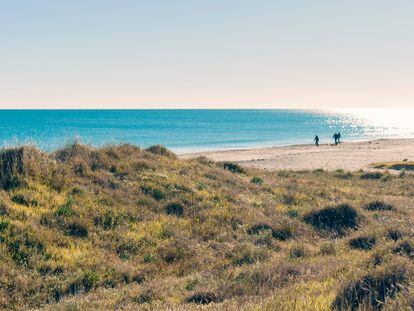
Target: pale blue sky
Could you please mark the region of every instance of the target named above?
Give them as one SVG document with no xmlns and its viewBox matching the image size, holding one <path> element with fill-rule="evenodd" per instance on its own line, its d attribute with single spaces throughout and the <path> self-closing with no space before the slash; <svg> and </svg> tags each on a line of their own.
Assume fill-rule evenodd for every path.
<svg viewBox="0 0 414 311">
<path fill-rule="evenodd" d="M 284 0 L 162 0 L 0 0 L 0 108 L 110 108 L 201 108 L 271 108 L 304 107 L 312 108 L 341 107 L 414 106 L 414 1 L 410 0 Z"/>
</svg>

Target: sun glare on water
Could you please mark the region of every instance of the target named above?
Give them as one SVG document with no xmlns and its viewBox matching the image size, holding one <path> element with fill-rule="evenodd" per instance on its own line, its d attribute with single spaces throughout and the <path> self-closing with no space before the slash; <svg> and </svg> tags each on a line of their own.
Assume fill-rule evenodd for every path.
<svg viewBox="0 0 414 311">
<path fill-rule="evenodd" d="M 337 111 L 345 115 L 343 117 L 349 118 L 349 122 L 361 124 L 371 129 L 375 128 L 375 131 L 385 137 L 414 137 L 414 108 L 364 108 L 360 109 L 341 109 Z"/>
</svg>

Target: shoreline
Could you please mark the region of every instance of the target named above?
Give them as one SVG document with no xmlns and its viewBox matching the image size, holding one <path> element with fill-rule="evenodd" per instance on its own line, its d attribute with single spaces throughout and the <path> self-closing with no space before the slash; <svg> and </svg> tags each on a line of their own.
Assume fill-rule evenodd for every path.
<svg viewBox="0 0 414 311">
<path fill-rule="evenodd" d="M 264 147 L 228 150 L 193 152 L 178 154 L 179 158 L 188 159 L 203 156 L 215 161 L 229 161 L 238 163 L 246 167 L 275 170 L 310 170 L 315 169 L 334 170 L 341 169 L 349 171 L 354 171 L 362 169 L 368 170 L 372 169 L 371 164 L 379 162 L 387 162 L 409 160 L 414 160 L 414 138 L 385 139 L 344 142 L 336 146 L 332 144 L 321 144 L 318 148 L 312 144 L 300 144 L 285 146 Z"/>
</svg>

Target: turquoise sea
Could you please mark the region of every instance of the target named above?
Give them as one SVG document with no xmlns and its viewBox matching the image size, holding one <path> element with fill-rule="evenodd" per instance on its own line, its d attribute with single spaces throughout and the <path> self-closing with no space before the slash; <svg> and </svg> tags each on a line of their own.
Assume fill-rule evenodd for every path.
<svg viewBox="0 0 414 311">
<path fill-rule="evenodd" d="M 336 110 L 325 111 L 319 110 L 0 110 L 0 142 L 2 146 L 33 144 L 46 151 L 51 151 L 79 139 L 81 142 L 95 146 L 125 142 L 145 147 L 154 144 L 162 144 L 177 152 L 227 149 L 312 143 L 314 135 L 318 134 L 322 143 L 331 142 L 334 132 L 340 131 L 344 141 L 351 141 L 381 138 L 414 137 L 414 109 L 382 109 Z"/>
</svg>

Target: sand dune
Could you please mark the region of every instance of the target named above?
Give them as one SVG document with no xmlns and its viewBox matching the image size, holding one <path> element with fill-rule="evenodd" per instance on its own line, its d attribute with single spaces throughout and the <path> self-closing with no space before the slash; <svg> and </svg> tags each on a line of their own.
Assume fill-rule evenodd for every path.
<svg viewBox="0 0 414 311">
<path fill-rule="evenodd" d="M 179 156 L 182 158 L 190 158 L 198 156 L 205 156 L 216 161 L 234 161 L 248 167 L 270 169 L 293 170 L 300 170 L 317 169 L 322 168 L 326 170 L 332 170 L 341 169 L 353 171 L 361 169 L 370 169 L 372 163 L 378 162 L 399 161 L 406 159 L 414 161 L 414 139 L 382 139 L 362 142 L 344 142 L 337 146 L 327 144 L 316 147 L 313 145 L 298 145 L 283 147 L 253 148 L 254 149 L 219 151 L 206 152 L 183 154 Z"/>
</svg>

